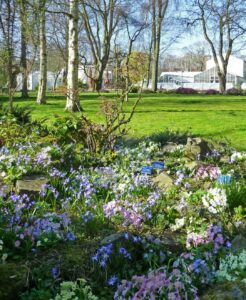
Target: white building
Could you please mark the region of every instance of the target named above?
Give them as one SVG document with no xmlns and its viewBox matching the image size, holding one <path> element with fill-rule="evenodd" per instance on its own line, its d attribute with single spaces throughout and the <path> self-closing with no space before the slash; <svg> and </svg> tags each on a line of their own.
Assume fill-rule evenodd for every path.
<svg viewBox="0 0 246 300">
<path fill-rule="evenodd" d="M 47 89 L 52 89 L 54 88 L 55 80 L 56 82 L 56 86 L 62 85 L 63 79 L 63 71 L 62 71 L 58 74 L 51 72 L 48 71 L 47 74 Z M 33 90 L 37 89 L 39 82 L 39 78 L 40 72 L 38 71 L 34 71 L 28 75 L 27 83 L 29 92 L 30 91 L 35 91 Z M 18 74 L 16 78 L 17 88 L 18 91 L 20 91 L 22 87 L 22 74 Z"/>
<path fill-rule="evenodd" d="M 214 60 L 211 59 L 206 62 L 206 70 L 202 72 L 162 72 L 160 76 L 160 80 L 158 84 L 158 88 L 163 89 L 175 89 L 181 86 L 184 87 L 193 88 L 199 90 L 214 89 L 219 90 L 219 79 L 217 74 L 216 67 Z M 228 63 L 227 76 L 227 89 L 231 88 L 237 85 L 241 85 L 242 88 L 245 88 L 246 84 L 246 61 L 243 60 L 234 56 L 231 56 Z"/>
<path fill-rule="evenodd" d="M 56 87 L 63 85 L 64 70 L 59 71 L 61 72 L 56 73 L 48 71 L 47 74 L 47 89 L 53 90 L 54 86 L 56 82 Z M 93 74 L 93 66 L 90 66 L 86 67 L 86 71 L 85 72 L 85 68 L 81 65 L 78 70 L 78 77 L 79 81 L 89 86 L 93 83 L 89 76 Z M 40 72 L 38 71 L 34 71 L 28 75 L 28 89 L 29 91 L 33 91 L 37 89 L 39 82 L 39 78 Z M 105 88 L 112 82 L 113 76 L 113 72 L 109 70 L 105 70 L 104 72 L 103 79 L 103 88 Z M 16 78 L 17 88 L 18 91 L 20 91 L 22 87 L 22 74 L 18 74 Z"/>
</svg>

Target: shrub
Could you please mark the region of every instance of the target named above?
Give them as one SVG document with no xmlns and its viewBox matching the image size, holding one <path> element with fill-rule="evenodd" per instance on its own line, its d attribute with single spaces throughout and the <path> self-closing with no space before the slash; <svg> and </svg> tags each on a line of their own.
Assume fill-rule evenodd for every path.
<svg viewBox="0 0 246 300">
<path fill-rule="evenodd" d="M 16 120 L 17 123 L 22 125 L 24 124 L 31 123 L 31 115 L 32 109 L 29 108 L 25 106 L 21 107 L 20 107 L 17 105 L 13 107 L 12 111 L 10 111 L 8 107 L 3 107 L 2 112 L 0 109 L 0 115 L 6 116 L 7 115 L 13 116 Z"/>
<path fill-rule="evenodd" d="M 138 86 L 134 86 L 132 87 L 130 92 L 133 93 L 138 93 L 139 91 L 139 87 Z"/>
<path fill-rule="evenodd" d="M 198 94 L 198 91 L 194 89 L 190 88 L 187 88 L 181 87 L 177 89 L 176 92 L 178 94 Z"/>
<path fill-rule="evenodd" d="M 216 90 L 214 89 L 207 89 L 209 90 L 205 90 L 204 93 L 206 95 L 215 95 L 220 93 Z"/>
<path fill-rule="evenodd" d="M 236 88 L 230 88 L 232 89 L 228 89 L 226 92 L 227 95 L 241 95 L 242 94 L 241 90 L 240 90 Z"/>
<path fill-rule="evenodd" d="M 143 92 L 141 93 L 148 94 L 156 93 L 150 89 L 145 89 L 141 91 Z"/>
</svg>

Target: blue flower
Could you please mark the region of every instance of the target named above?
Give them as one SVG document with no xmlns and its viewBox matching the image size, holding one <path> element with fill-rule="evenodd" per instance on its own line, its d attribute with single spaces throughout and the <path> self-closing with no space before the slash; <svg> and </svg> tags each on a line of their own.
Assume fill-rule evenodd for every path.
<svg viewBox="0 0 246 300">
<path fill-rule="evenodd" d="M 117 277 L 118 276 L 114 275 L 113 276 L 112 275 L 108 281 L 108 285 L 110 286 L 114 286 L 116 284 L 117 280 Z"/>
<path fill-rule="evenodd" d="M 59 270 L 58 267 L 53 267 L 51 271 L 52 276 L 54 279 L 58 278 L 59 274 Z"/>
<path fill-rule="evenodd" d="M 67 233 L 66 236 L 67 240 L 72 241 L 74 241 L 76 237 L 75 236 L 73 232 L 71 231 Z"/>
</svg>

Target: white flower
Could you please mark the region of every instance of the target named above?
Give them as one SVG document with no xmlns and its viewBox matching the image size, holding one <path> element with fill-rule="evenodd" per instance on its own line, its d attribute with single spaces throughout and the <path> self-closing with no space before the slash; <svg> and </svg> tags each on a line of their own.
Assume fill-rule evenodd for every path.
<svg viewBox="0 0 246 300">
<path fill-rule="evenodd" d="M 231 156 L 230 160 L 232 163 L 242 160 L 246 159 L 246 153 L 244 152 L 237 152 L 235 151 Z"/>
<path fill-rule="evenodd" d="M 222 211 L 227 205 L 227 200 L 226 193 L 224 189 L 216 188 L 211 188 L 213 189 L 209 189 L 208 193 L 204 196 L 202 198 L 203 205 L 212 213 L 215 214 Z"/>
<path fill-rule="evenodd" d="M 175 231 L 181 228 L 185 225 L 185 218 L 179 218 L 181 219 L 176 219 L 175 222 L 175 224 L 171 226 L 171 230 Z"/>
</svg>

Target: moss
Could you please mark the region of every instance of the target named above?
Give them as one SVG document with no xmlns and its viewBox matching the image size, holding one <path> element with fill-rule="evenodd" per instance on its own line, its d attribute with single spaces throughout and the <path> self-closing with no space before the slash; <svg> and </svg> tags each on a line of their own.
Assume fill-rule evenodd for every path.
<svg viewBox="0 0 246 300">
<path fill-rule="evenodd" d="M 8 263 L 4 264 L 0 264 L 0 299 L 3 300 L 16 300 L 25 287 L 26 283 L 27 274 L 27 270 L 25 266 L 17 264 L 11 263 Z"/>
<path fill-rule="evenodd" d="M 213 286 L 207 291 L 204 294 L 201 298 L 201 300 L 245 300 L 246 298 L 246 284 L 242 282 L 238 281 L 234 281 L 236 282 L 226 282 L 222 284 L 218 284 Z"/>
</svg>

